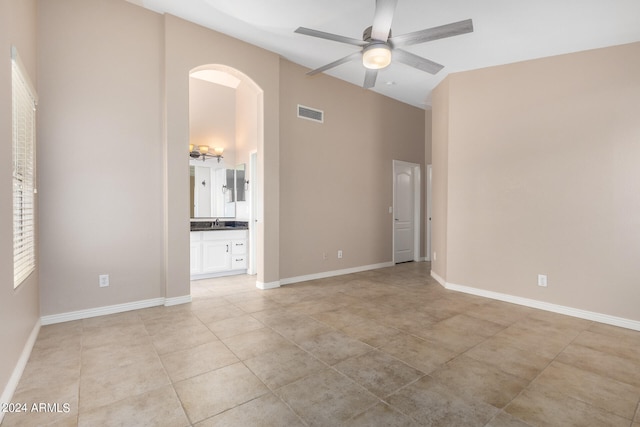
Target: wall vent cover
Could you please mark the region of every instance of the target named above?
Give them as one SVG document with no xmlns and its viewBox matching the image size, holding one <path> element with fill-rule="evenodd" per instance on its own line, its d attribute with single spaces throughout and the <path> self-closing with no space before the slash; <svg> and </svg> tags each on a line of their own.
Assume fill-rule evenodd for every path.
<svg viewBox="0 0 640 427">
<path fill-rule="evenodd" d="M 318 110 L 298 104 L 297 109 L 297 117 L 300 118 L 311 120 L 316 122 L 323 123 L 324 113 L 322 110 Z"/>
</svg>

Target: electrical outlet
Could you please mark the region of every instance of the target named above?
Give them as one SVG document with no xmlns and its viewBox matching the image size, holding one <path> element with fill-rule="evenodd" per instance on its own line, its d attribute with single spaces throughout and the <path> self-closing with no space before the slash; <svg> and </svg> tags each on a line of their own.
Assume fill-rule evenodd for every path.
<svg viewBox="0 0 640 427">
<path fill-rule="evenodd" d="M 339 259 L 343 258 L 343 252 L 342 250 L 338 250 L 337 257 Z"/>
<path fill-rule="evenodd" d="M 539 274 L 538 277 L 538 286 L 545 287 L 547 287 L 547 276 L 545 275 Z"/>
<path fill-rule="evenodd" d="M 109 275 L 107 274 L 102 274 L 104 275 L 99 275 L 99 286 L 101 287 L 105 287 L 109 286 Z"/>
<path fill-rule="evenodd" d="M 437 261 L 435 260 L 437 259 L 436 252 L 433 252 L 433 261 Z"/>
<path fill-rule="evenodd" d="M 327 253 L 325 252 L 323 252 L 323 260 L 327 260 Z"/>
</svg>

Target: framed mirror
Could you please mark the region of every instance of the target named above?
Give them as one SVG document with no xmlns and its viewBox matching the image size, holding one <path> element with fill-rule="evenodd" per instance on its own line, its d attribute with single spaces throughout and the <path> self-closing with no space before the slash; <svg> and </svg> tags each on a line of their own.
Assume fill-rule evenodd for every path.
<svg viewBox="0 0 640 427">
<path fill-rule="evenodd" d="M 190 215 L 192 219 L 203 218 L 234 218 L 236 214 L 236 210 L 235 199 L 236 199 L 235 170 L 203 164 L 192 165 L 190 167 Z"/>
</svg>

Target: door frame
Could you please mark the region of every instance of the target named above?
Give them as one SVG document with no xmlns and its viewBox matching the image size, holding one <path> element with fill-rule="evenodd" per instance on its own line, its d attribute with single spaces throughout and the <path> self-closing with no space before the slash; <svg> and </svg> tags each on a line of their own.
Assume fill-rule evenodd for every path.
<svg viewBox="0 0 640 427">
<path fill-rule="evenodd" d="M 250 180 L 249 184 L 250 194 L 249 223 L 249 260 L 247 274 L 252 275 L 257 275 L 257 233 L 258 209 L 258 192 L 259 188 L 257 180 L 257 169 L 258 163 L 256 150 L 250 152 L 249 159 L 249 170 Z"/>
<path fill-rule="evenodd" d="M 390 210 L 391 216 L 390 220 L 392 231 L 392 261 L 395 265 L 395 218 L 394 214 L 396 209 L 396 184 L 395 179 L 397 166 L 411 166 L 414 177 L 413 181 L 414 185 L 414 233 L 414 257 L 413 261 L 421 261 L 420 253 L 421 221 L 420 212 L 422 203 L 421 190 L 421 166 L 420 164 L 397 160 L 392 160 L 392 206 Z"/>
<path fill-rule="evenodd" d="M 425 259 L 427 261 L 431 261 L 431 254 L 432 246 L 431 242 L 432 236 L 432 178 L 433 180 L 432 171 L 432 164 L 426 165 L 425 187 L 426 196 L 425 200 L 426 202 L 425 206 L 426 212 L 426 223 L 425 248 L 426 246 Z"/>
</svg>

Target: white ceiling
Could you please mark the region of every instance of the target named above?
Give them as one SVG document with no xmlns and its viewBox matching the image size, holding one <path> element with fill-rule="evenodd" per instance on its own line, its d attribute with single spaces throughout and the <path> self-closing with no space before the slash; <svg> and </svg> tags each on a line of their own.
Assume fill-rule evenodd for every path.
<svg viewBox="0 0 640 427">
<path fill-rule="evenodd" d="M 404 48 L 409 51 L 444 65 L 444 69 L 434 76 L 402 64 L 394 63 L 379 73 L 374 91 L 420 108 L 431 106 L 430 95 L 434 87 L 450 73 L 597 48 L 640 41 L 640 0 L 399 0 L 392 26 L 393 36 L 472 18 L 475 32 Z M 314 69 L 357 51 L 358 47 L 293 33 L 300 26 L 360 39 L 365 28 L 371 26 L 376 0 L 126 0 L 160 13 L 168 13 L 277 53 L 292 62 Z M 364 82 L 365 70 L 360 62 L 351 62 L 332 69 L 326 73 L 359 86 Z"/>
</svg>

